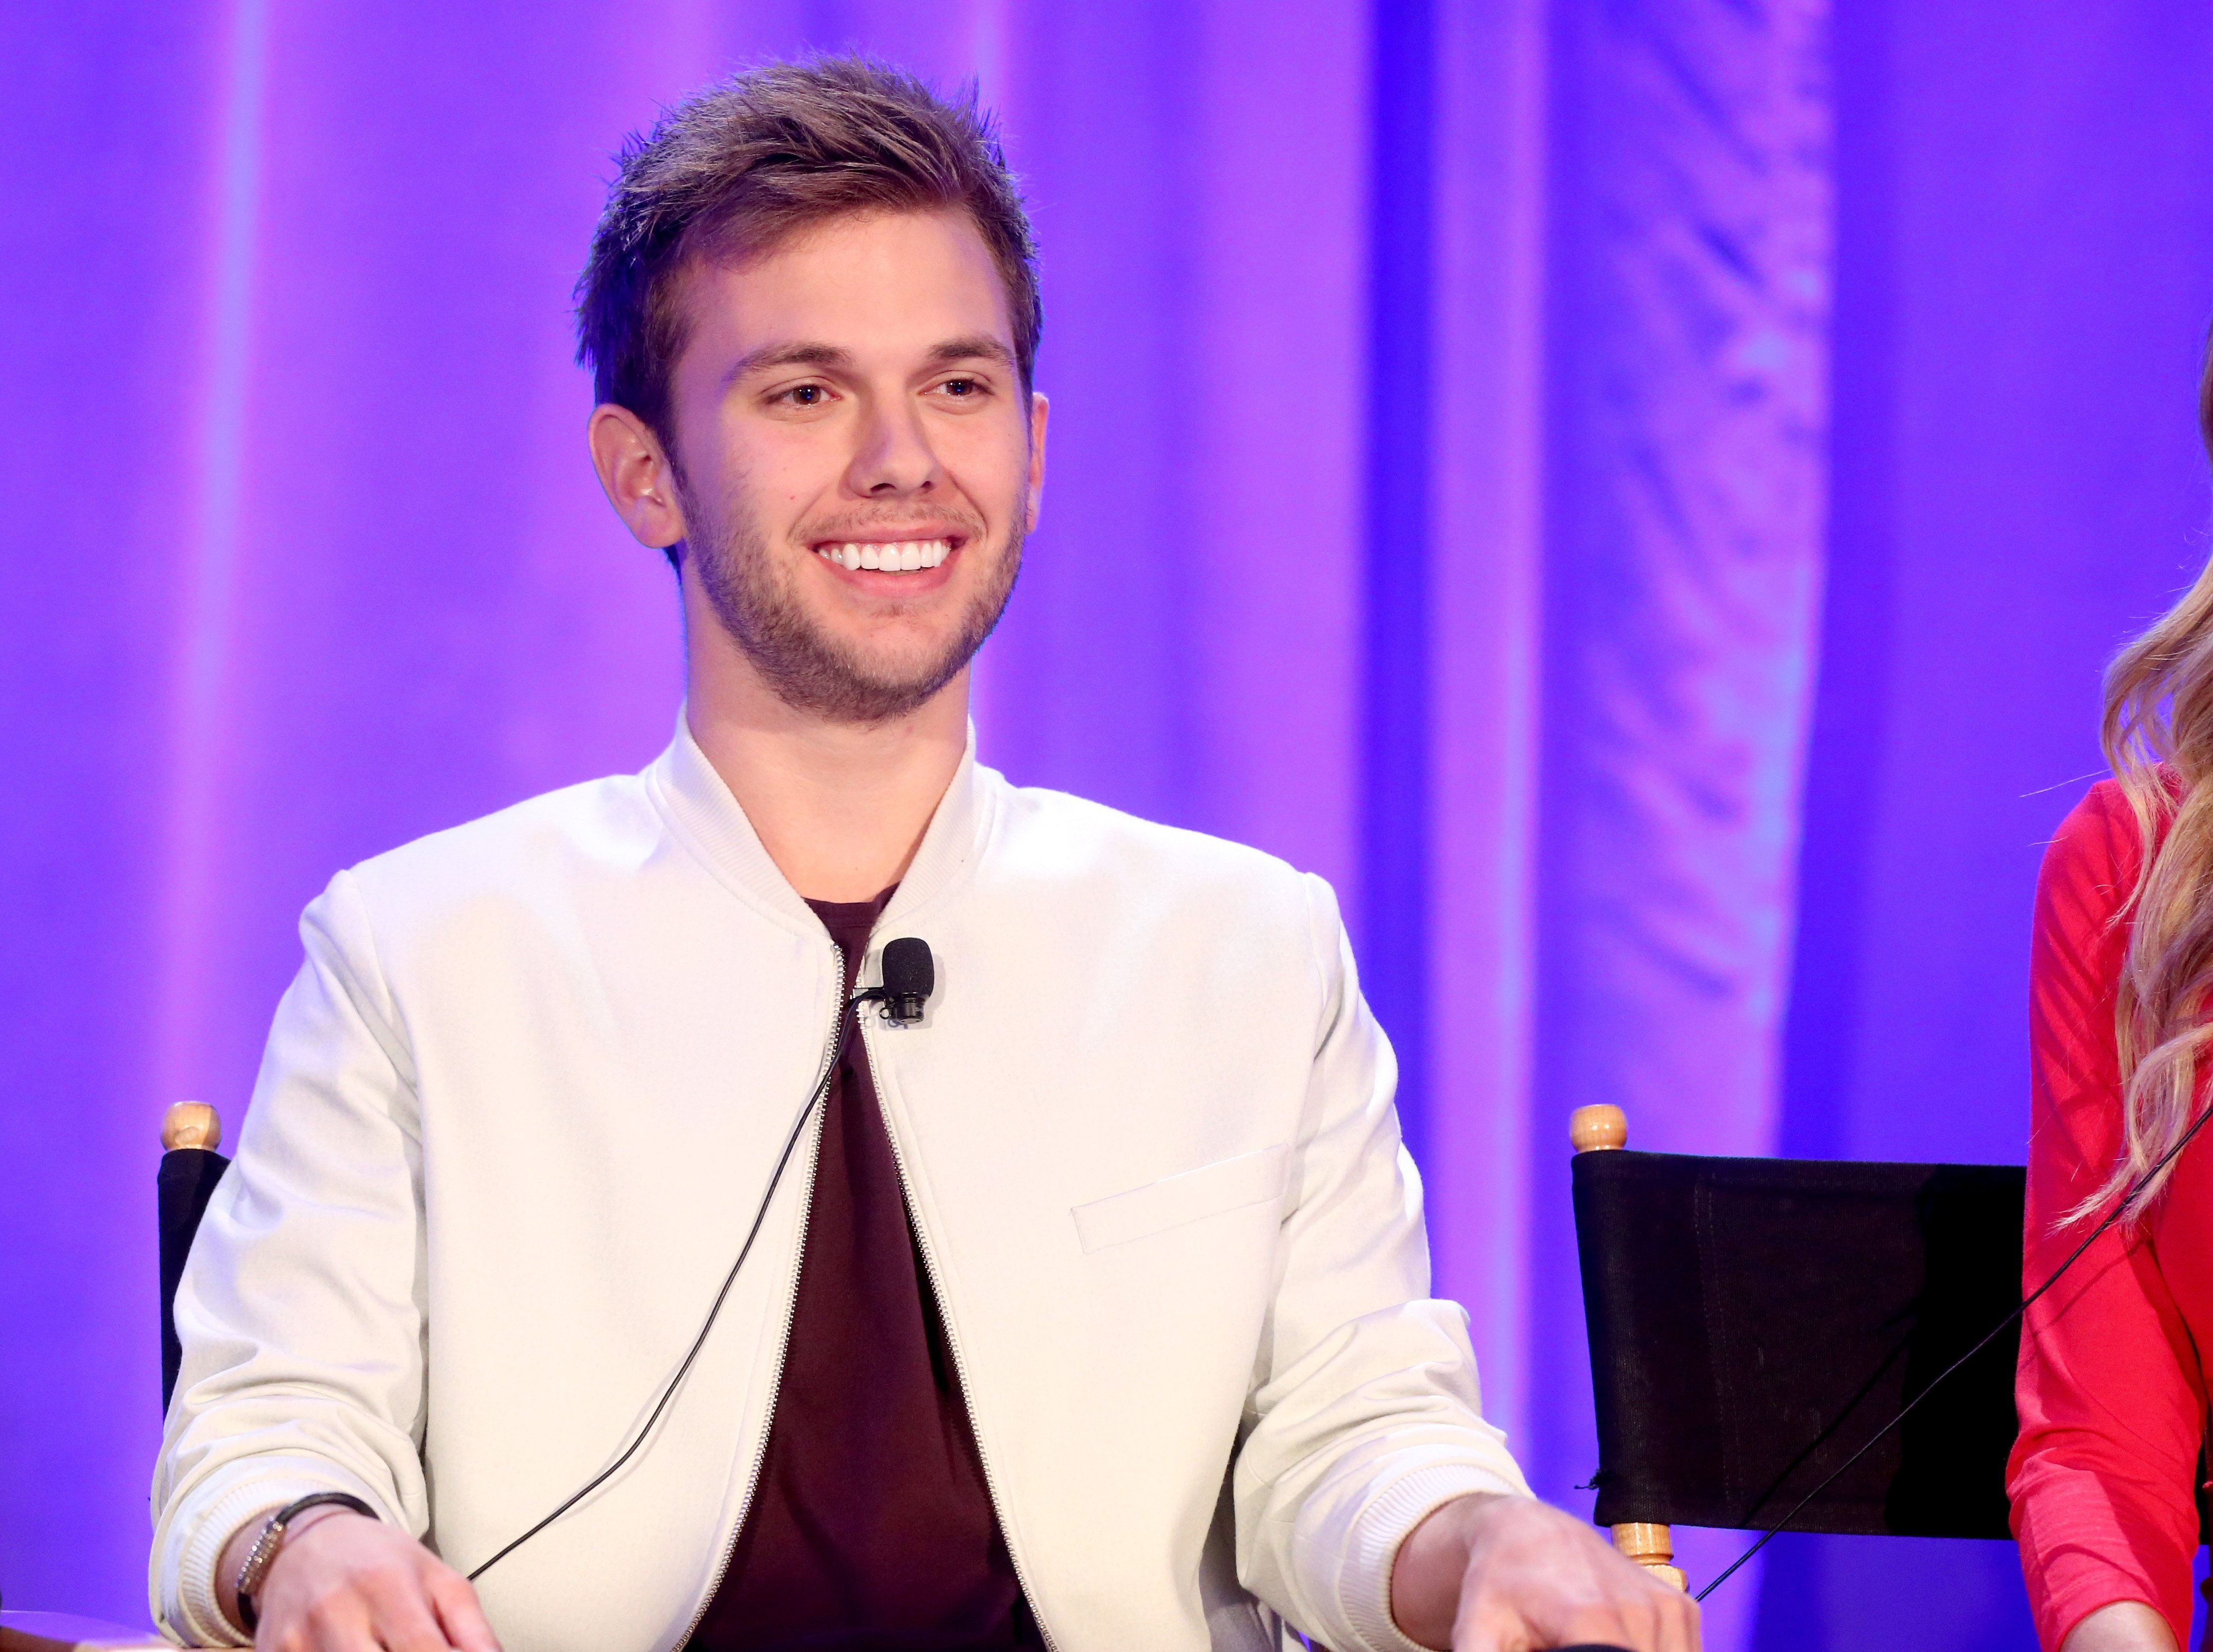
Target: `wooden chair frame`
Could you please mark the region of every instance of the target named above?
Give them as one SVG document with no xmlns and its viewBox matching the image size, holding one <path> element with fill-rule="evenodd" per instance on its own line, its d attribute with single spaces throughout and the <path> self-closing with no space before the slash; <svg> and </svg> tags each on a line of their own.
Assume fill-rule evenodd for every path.
<svg viewBox="0 0 2213 1652">
<path fill-rule="evenodd" d="M 1686 1589 L 1686 1574 L 1674 1565 L 1671 1527 L 1661 1523 L 1629 1522 L 1611 1527 L 1613 1544 L 1620 1554 L 1679 1589 Z M 1570 1119 L 1570 1141 L 1576 1154 L 1622 1149 L 1628 1144 L 1628 1122 L 1623 1108 L 1608 1104 L 1598 1104 L 1575 1108 Z"/>
</svg>

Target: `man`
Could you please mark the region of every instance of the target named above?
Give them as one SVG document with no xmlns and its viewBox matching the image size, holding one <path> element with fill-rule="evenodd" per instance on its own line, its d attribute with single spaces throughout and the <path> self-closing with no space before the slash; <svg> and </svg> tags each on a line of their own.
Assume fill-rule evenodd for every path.
<svg viewBox="0 0 2213 1652">
<path fill-rule="evenodd" d="M 834 60 L 755 71 L 682 107 L 627 154 L 580 290 L 581 351 L 597 375 L 590 451 L 614 509 L 679 570 L 689 690 L 674 744 L 644 775 L 569 789 L 341 872 L 302 920 L 308 960 L 279 1009 L 237 1161 L 210 1207 L 176 1306 L 186 1356 L 155 1487 L 154 1604 L 174 1636 L 326 1652 L 512 1648 L 1272 1648 L 1289 1624 L 1336 1649 L 1522 1649 L 1588 1641 L 1692 1652 L 1695 1609 L 1533 1498 L 1478 1406 L 1463 1314 L 1427 1293 L 1417 1188 L 1397 1141 L 1390 1053 L 1360 998 L 1330 891 L 1259 853 L 1005 784 L 970 752 L 966 668 L 1010 592 L 1042 486 L 1046 404 L 1030 388 L 1039 314 L 1027 225 L 987 125 L 881 66 Z M 925 940 L 936 979 L 892 1021 L 878 1015 L 887 941 Z"/>
</svg>

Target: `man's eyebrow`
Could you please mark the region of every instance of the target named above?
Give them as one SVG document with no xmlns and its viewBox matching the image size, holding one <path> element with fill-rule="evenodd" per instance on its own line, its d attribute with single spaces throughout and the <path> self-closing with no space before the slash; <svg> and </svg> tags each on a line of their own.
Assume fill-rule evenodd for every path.
<svg viewBox="0 0 2213 1652">
<path fill-rule="evenodd" d="M 944 341 L 933 347 L 929 355 L 933 364 L 942 365 L 969 360 L 988 359 L 1010 369 L 1015 365 L 1011 351 L 1005 344 L 991 335 L 977 334 Z"/>
<path fill-rule="evenodd" d="M 808 366 L 826 369 L 850 368 L 854 361 L 850 351 L 826 342 L 801 340 L 762 346 L 740 357 L 726 375 L 725 383 L 734 384 L 754 373 L 792 366 Z M 941 366 L 980 359 L 992 361 L 1011 370 L 1016 365 L 1011 351 L 1003 342 L 988 334 L 975 334 L 942 341 L 928 351 L 931 365 Z"/>
<path fill-rule="evenodd" d="M 828 343 L 803 340 L 762 346 L 740 357 L 726 376 L 725 383 L 734 383 L 750 375 L 766 369 L 798 365 L 835 369 L 850 366 L 852 358 L 850 351 Z"/>
</svg>

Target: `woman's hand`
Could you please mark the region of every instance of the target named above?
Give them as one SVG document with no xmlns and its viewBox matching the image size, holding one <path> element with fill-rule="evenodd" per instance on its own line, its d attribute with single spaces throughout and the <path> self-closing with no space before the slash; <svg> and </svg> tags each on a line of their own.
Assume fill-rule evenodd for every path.
<svg viewBox="0 0 2213 1652">
<path fill-rule="evenodd" d="M 2064 1640 L 2061 1652 L 2176 1652 L 2176 1643 L 2165 1620 L 2151 1607 L 2139 1601 L 2115 1602 L 2093 1612 L 2081 1621 Z"/>
</svg>

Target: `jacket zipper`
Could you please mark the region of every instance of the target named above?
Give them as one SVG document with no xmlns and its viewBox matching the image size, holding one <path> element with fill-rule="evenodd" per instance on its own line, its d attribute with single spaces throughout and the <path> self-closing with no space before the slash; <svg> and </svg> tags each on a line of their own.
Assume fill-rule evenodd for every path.
<svg viewBox="0 0 2213 1652">
<path fill-rule="evenodd" d="M 919 1247 L 946 1336 L 995 1517 L 1027 1606 L 1040 1637 L 1049 1651 L 1055 1644 L 1005 1518 L 1003 1502 L 966 1379 L 959 1337 L 929 1234 L 919 1216 L 904 1150 L 882 1098 L 885 1094 L 864 1011 L 860 1027 L 862 1042 L 882 1113 L 886 1135 L 890 1143 L 907 1213 Z"/>
<path fill-rule="evenodd" d="M 767 1410 L 749 1461 L 745 1488 L 732 1528 L 709 1582 L 683 1634 L 674 1645 L 675 1652 L 686 1651 L 725 1578 L 756 1491 L 771 1431 L 796 1310 L 799 1277 L 803 1261 L 826 1103 L 826 1094 L 808 1125 L 808 1144 L 805 1160 L 806 1178 L 798 1215 L 797 1236 L 787 1283 L 783 1328 L 772 1370 Z M 838 986 L 836 1017 L 825 1063 L 818 1070 L 812 1094 L 821 1092 L 841 1050 L 846 1009 L 842 954 L 836 960 Z"/>
</svg>

